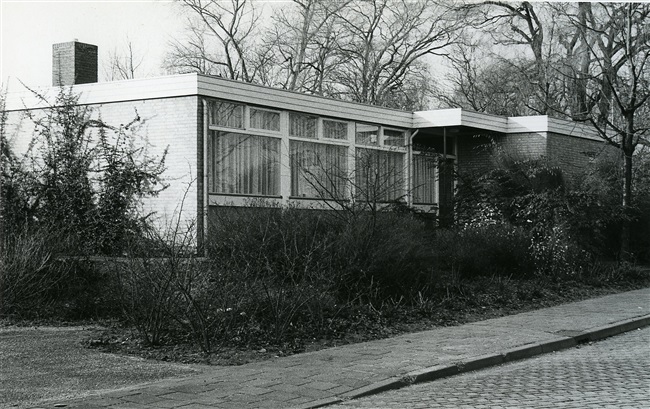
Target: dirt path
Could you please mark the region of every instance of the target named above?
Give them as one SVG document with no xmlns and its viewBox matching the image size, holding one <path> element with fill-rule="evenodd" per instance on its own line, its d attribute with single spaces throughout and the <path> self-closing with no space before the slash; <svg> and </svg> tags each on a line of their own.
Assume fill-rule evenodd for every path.
<svg viewBox="0 0 650 409">
<path fill-rule="evenodd" d="M 57 328 L 47 327 L 9 327 L 0 329 L 0 408 L 27 408 L 45 400 L 54 402 L 67 397 L 88 395 L 99 390 L 114 389 L 171 377 L 181 377 L 199 373 L 205 368 L 199 365 L 186 365 L 152 361 L 141 358 L 108 354 L 85 348 L 81 343 L 96 328 L 72 327 Z"/>
</svg>

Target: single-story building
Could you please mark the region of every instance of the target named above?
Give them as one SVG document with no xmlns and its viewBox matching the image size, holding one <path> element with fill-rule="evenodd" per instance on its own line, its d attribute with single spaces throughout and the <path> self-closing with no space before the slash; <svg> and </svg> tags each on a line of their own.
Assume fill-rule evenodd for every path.
<svg viewBox="0 0 650 409">
<path fill-rule="evenodd" d="M 545 116 L 505 117 L 456 109 L 411 112 L 339 100 L 197 74 L 190 74 L 97 83 L 97 47 L 74 41 L 53 46 L 53 87 L 43 92 L 54 97 L 58 85 L 74 85 L 74 92 L 80 94 L 80 104 L 92 105 L 105 123 L 116 125 L 128 122 L 134 117 L 134 109 L 146 122 L 143 131 L 150 145 L 150 154 L 159 155 L 168 147 L 166 178 L 170 187 L 146 203 L 147 209 L 163 216 L 172 216 L 185 196 L 184 216 L 196 219 L 199 242 L 208 234 L 211 215 L 221 206 L 244 206 L 252 199 L 263 198 L 266 202 L 315 208 L 326 208 L 341 201 L 401 201 L 429 212 L 448 212 L 454 190 L 454 169 L 479 171 L 490 166 L 490 156 L 476 147 L 492 139 L 514 151 L 530 156 L 545 156 L 570 175 L 578 175 L 591 158 L 583 153 L 598 153 L 604 143 L 589 126 Z M 26 149 L 33 127 L 25 117 L 25 111 L 43 109 L 43 104 L 29 90 L 7 95 L 6 108 L 9 115 L 8 135 L 17 152 Z"/>
</svg>

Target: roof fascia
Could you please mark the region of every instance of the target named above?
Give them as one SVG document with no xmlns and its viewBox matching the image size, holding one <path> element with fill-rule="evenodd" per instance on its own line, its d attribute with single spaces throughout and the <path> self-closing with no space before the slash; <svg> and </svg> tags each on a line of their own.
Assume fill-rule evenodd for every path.
<svg viewBox="0 0 650 409">
<path fill-rule="evenodd" d="M 443 127 L 464 126 L 505 133 L 507 129 L 507 118 L 499 116 L 476 112 L 463 110 L 460 108 L 454 108 L 450 109 L 445 109 L 426 111 L 418 111 L 413 113 L 413 128 Z"/>
<path fill-rule="evenodd" d="M 384 125 L 408 128 L 412 128 L 412 115 L 411 111 L 405 111 L 340 100 L 258 85 L 208 76 L 198 75 L 198 93 L 202 96 L 216 98 L 286 110 L 303 112 L 313 114 L 363 122 L 377 123 Z"/>
<path fill-rule="evenodd" d="M 548 132 L 548 116 L 544 115 L 539 115 L 537 116 L 527 116 L 507 117 L 507 129 L 506 133 L 529 133 Z"/>
<path fill-rule="evenodd" d="M 72 87 L 73 92 L 79 94 L 79 104 L 83 105 L 112 103 L 136 100 L 144 100 L 197 95 L 197 74 L 181 74 L 151 78 L 126 80 L 74 85 Z M 29 89 L 7 93 L 6 111 L 47 108 L 46 104 Z M 54 102 L 60 87 L 40 87 L 33 90 L 43 96 L 48 101 Z"/>
<path fill-rule="evenodd" d="M 548 118 L 548 132 L 572 136 L 592 140 L 603 141 L 598 132 L 593 126 L 587 123 L 554 118 Z"/>
</svg>

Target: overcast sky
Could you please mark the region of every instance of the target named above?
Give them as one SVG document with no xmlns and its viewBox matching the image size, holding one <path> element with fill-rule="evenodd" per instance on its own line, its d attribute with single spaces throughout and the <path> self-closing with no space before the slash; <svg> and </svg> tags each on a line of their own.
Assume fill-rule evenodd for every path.
<svg viewBox="0 0 650 409">
<path fill-rule="evenodd" d="M 160 67 L 168 40 L 182 33 L 185 18 L 181 15 L 178 5 L 162 0 L 88 0 L 82 1 L 60 0 L 41 1 L 27 0 L 0 0 L 1 47 L 0 52 L 0 81 L 12 91 L 22 87 L 17 79 L 31 86 L 51 85 L 52 44 L 75 40 L 97 45 L 99 49 L 99 80 L 103 79 L 102 64 L 116 47 L 124 49 L 129 39 L 133 44 L 136 52 L 143 56 L 142 74 L 149 76 L 162 75 Z"/>
</svg>

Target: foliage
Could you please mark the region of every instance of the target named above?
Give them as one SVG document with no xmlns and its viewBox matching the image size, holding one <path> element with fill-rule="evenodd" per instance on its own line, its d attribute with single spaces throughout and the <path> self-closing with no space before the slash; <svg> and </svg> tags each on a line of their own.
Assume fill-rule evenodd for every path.
<svg viewBox="0 0 650 409">
<path fill-rule="evenodd" d="M 547 276 L 574 275 L 590 265 L 595 257 L 611 255 L 612 232 L 621 222 L 620 202 L 616 200 L 616 187 L 599 175 L 607 175 L 608 161 L 597 161 L 588 175 L 581 179 L 583 184 L 566 186 L 560 171 L 547 163 L 544 159 L 518 160 L 505 152 L 497 150 L 495 159 L 498 166 L 493 170 L 477 177 L 465 175 L 461 176 L 462 183 L 456 198 L 458 213 L 458 224 L 466 229 L 473 229 L 500 226 L 505 229 L 523 229 L 528 247 L 527 251 L 537 274 Z"/>
<path fill-rule="evenodd" d="M 138 202 L 141 197 L 158 193 L 164 161 L 147 155 L 146 146 L 138 146 L 138 134 L 142 120 L 139 116 L 131 123 L 114 128 L 93 117 L 92 109 L 78 104 L 80 98 L 70 90 L 62 87 L 51 105 L 44 96 L 34 93 L 48 107 L 42 111 L 29 113 L 35 129 L 28 153 L 22 157 L 15 155 L 6 141 L 3 112 L 2 123 L 2 223 L 3 230 L 0 262 L 0 306 L 5 314 L 25 316 L 45 316 L 54 315 L 65 318 L 76 318 L 112 314 L 111 283 L 105 272 L 83 258 L 68 257 L 103 253 L 116 254 L 127 248 L 129 239 L 141 233 L 144 225 L 142 216 L 138 214 Z"/>
<path fill-rule="evenodd" d="M 61 246 L 65 245 L 65 240 L 58 229 L 40 226 L 29 230 L 14 231 L 6 235 L 0 268 L 0 315 L 16 317 L 24 319 L 56 319 L 73 320 L 116 316 L 116 309 L 112 280 L 108 271 L 102 269 L 100 264 L 84 258 L 60 258 Z"/>
<path fill-rule="evenodd" d="M 452 272 L 455 281 L 459 281 L 484 276 L 498 276 L 520 278 L 531 277 L 535 272 L 534 266 L 530 251 L 531 233 L 523 228 L 501 223 L 474 225 L 456 230 L 441 230 L 437 232 L 435 244 L 437 251 L 438 262 L 444 267 L 444 271 Z"/>
<path fill-rule="evenodd" d="M 164 158 L 154 158 L 148 154 L 146 144 L 142 144 L 138 135 L 144 120 L 137 115 L 132 122 L 115 128 L 98 119 L 93 119 L 93 109 L 79 104 L 79 97 L 70 89 L 61 88 L 52 104 L 43 96 L 35 92 L 35 96 L 48 106 L 43 115 L 35 112 L 28 113 L 35 126 L 34 136 L 22 168 L 13 171 L 14 178 L 24 183 L 23 203 L 28 202 L 28 208 L 22 211 L 20 206 L 7 210 L 28 215 L 27 225 L 39 225 L 45 223 L 60 230 L 68 244 L 65 251 L 69 253 L 114 253 L 122 251 L 127 236 L 138 232 L 141 226 L 141 217 L 138 213 L 138 200 L 145 196 L 155 195 L 162 189 L 160 176 L 164 170 Z"/>
<path fill-rule="evenodd" d="M 647 37 L 650 8 L 646 3 L 549 3 L 491 1 L 459 6 L 468 12 L 470 25 L 477 31 L 473 39 L 470 35 L 451 59 L 454 88 L 441 98 L 452 106 L 469 107 L 487 112 L 513 115 L 530 114 L 549 115 L 589 123 L 600 138 L 620 152 L 620 165 L 624 170 L 620 175 L 621 207 L 619 257 L 629 260 L 634 256 L 632 230 L 637 199 L 634 195 L 637 152 L 649 143 L 650 125 L 647 119 L 650 102 L 650 91 L 647 65 L 650 55 L 650 47 Z M 491 99 L 494 86 L 507 96 L 507 104 L 496 103 L 502 98 Z M 494 70 L 493 66 L 506 66 L 508 74 L 504 76 L 504 70 Z M 516 88 L 511 87 L 511 78 L 516 78 Z M 482 49 L 476 58 L 476 49 Z"/>
</svg>

